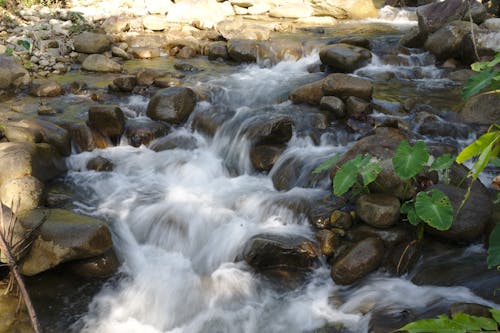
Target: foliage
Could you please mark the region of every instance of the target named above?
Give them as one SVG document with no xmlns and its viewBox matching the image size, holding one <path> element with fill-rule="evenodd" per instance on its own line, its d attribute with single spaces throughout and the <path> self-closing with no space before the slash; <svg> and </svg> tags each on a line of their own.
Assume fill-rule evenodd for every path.
<svg viewBox="0 0 500 333">
<path fill-rule="evenodd" d="M 453 164 L 455 157 L 450 154 L 446 153 L 436 158 L 431 165 L 429 169 L 429 171 L 437 171 L 446 169 L 450 168 Z"/>
<path fill-rule="evenodd" d="M 318 174 L 322 172 L 330 169 L 337 163 L 340 158 L 340 156 L 341 155 L 337 154 L 332 157 L 328 159 L 313 170 L 312 174 Z"/>
<path fill-rule="evenodd" d="M 461 313 L 454 314 L 452 318 L 445 315 L 441 315 L 436 318 L 420 320 L 415 322 L 410 323 L 396 331 L 406 331 L 410 333 L 425 333 L 429 332 L 438 333 L 461 333 L 484 332 L 498 332 L 498 326 L 500 323 L 500 310 L 490 309 L 493 318 L 480 317 Z"/>
<path fill-rule="evenodd" d="M 500 53 L 497 53 L 495 57 L 492 61 L 486 62 L 478 62 L 471 64 L 471 69 L 479 73 L 470 78 L 465 84 L 463 90 L 463 98 L 468 99 L 486 89 L 490 91 L 494 91 L 500 89 L 500 72 L 493 67 L 500 63 Z"/>
<path fill-rule="evenodd" d="M 6 5 L 6 0 L 0 0 L 0 7 L 4 7 L 5 9 Z"/>
<path fill-rule="evenodd" d="M 29 51 L 31 48 L 31 43 L 25 40 L 18 40 L 17 43 L 17 45 L 19 45 L 23 47 L 24 48 Z"/>
<path fill-rule="evenodd" d="M 69 27 L 69 31 L 72 33 L 77 34 L 82 33 L 80 32 L 91 30 L 91 27 L 86 20 L 82 14 L 83 13 L 70 11 L 66 15 L 66 19 L 71 21 L 73 24 Z"/>
<path fill-rule="evenodd" d="M 4 54 L 8 56 L 12 56 L 14 51 L 12 48 L 8 48 L 6 49 Z"/>
<path fill-rule="evenodd" d="M 497 223 L 489 238 L 489 244 L 487 260 L 488 268 L 492 268 L 500 266 L 500 224 L 498 223 Z"/>
<path fill-rule="evenodd" d="M 415 210 L 417 216 L 430 226 L 439 230 L 446 230 L 451 227 L 453 218 L 453 208 L 449 198 L 441 191 L 435 189 L 432 190 L 430 195 L 425 192 L 419 192 L 416 197 L 415 202 Z"/>
<path fill-rule="evenodd" d="M 362 188 L 367 186 L 374 181 L 382 169 L 379 165 L 372 161 L 372 155 L 367 155 L 363 156 L 359 154 L 355 158 L 348 161 L 341 166 L 335 175 L 333 182 L 333 191 L 335 195 L 340 196 L 347 192 L 356 184 Z M 363 183 L 362 185 L 357 181 L 360 175 Z"/>
<path fill-rule="evenodd" d="M 394 169 L 397 175 L 404 180 L 408 180 L 414 177 L 419 173 L 420 173 L 423 167 L 429 160 L 429 155 L 427 151 L 425 143 L 422 141 L 417 141 L 415 145 L 411 146 L 408 141 L 404 140 L 399 145 L 392 159 Z"/>
</svg>

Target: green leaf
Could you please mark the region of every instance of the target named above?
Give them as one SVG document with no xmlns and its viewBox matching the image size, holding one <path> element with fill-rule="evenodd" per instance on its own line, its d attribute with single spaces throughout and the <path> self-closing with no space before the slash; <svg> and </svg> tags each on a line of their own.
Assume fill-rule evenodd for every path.
<svg viewBox="0 0 500 333">
<path fill-rule="evenodd" d="M 477 139 L 472 143 L 463 149 L 457 157 L 456 162 L 460 164 L 470 159 L 475 156 L 480 155 L 484 150 L 489 145 L 494 141 L 495 141 L 500 134 L 500 131 L 489 132 L 484 134 Z"/>
<path fill-rule="evenodd" d="M 23 47 L 27 50 L 29 51 L 31 46 L 30 42 L 29 42 L 25 40 L 19 40 L 18 39 L 17 44 Z"/>
<path fill-rule="evenodd" d="M 477 74 L 473 76 L 468 79 L 463 88 L 462 94 L 464 99 L 466 100 L 477 94 L 490 85 L 494 77 L 495 77 L 500 73 L 492 68 L 486 68 L 482 70 Z"/>
<path fill-rule="evenodd" d="M 466 330 L 459 325 L 455 323 L 448 316 L 442 315 L 436 318 L 420 320 L 415 322 L 410 323 L 399 329 L 399 331 L 407 331 L 410 333 L 466 333 Z"/>
<path fill-rule="evenodd" d="M 454 161 L 455 157 L 450 154 L 443 154 L 435 159 L 429 169 L 430 171 L 437 170 L 442 170 L 447 169 L 451 167 Z"/>
<path fill-rule="evenodd" d="M 322 172 L 330 169 L 337 163 L 340 158 L 340 154 L 336 154 L 328 159 L 322 163 L 311 172 L 314 174 L 318 174 Z"/>
<path fill-rule="evenodd" d="M 493 67 L 500 63 L 500 53 L 497 53 L 494 59 L 491 61 L 476 62 L 472 64 L 471 65 L 471 70 L 479 72 L 489 67 Z"/>
<path fill-rule="evenodd" d="M 412 201 L 408 201 L 404 202 L 400 209 L 401 214 L 406 214 L 408 219 L 408 222 L 413 225 L 416 226 L 420 223 L 421 223 L 421 219 L 417 216 L 415 209 L 414 202 Z"/>
<path fill-rule="evenodd" d="M 335 196 L 340 196 L 348 191 L 356 182 L 358 174 L 358 170 L 357 165 L 362 162 L 362 155 L 357 155 L 354 159 L 350 160 L 341 166 L 340 169 L 336 172 L 333 183 L 333 188 Z"/>
<path fill-rule="evenodd" d="M 433 189 L 430 195 L 425 192 L 421 192 L 417 194 L 415 202 L 415 208 L 417 216 L 433 228 L 440 230 L 446 230 L 451 227 L 453 218 L 453 208 L 449 198 L 441 191 Z"/>
<path fill-rule="evenodd" d="M 359 172 L 362 177 L 364 186 L 366 186 L 375 181 L 378 175 L 382 170 L 381 166 L 376 163 L 372 162 L 370 162 L 365 165 L 359 168 Z"/>
<path fill-rule="evenodd" d="M 489 238 L 489 245 L 487 259 L 488 268 L 490 268 L 490 269 L 495 267 L 500 266 L 500 223 L 497 223 Z M 496 320 L 499 322 L 500 324 L 500 321 Z"/>
<path fill-rule="evenodd" d="M 6 49 L 4 54 L 8 56 L 12 56 L 14 50 L 12 48 L 8 48 Z"/>
<path fill-rule="evenodd" d="M 425 143 L 422 141 L 417 141 L 413 147 L 407 142 L 409 141 L 403 140 L 399 145 L 392 159 L 393 164 L 396 174 L 401 178 L 405 180 L 409 179 L 415 176 L 422 170 L 423 166 L 428 162 L 429 156 Z"/>
<path fill-rule="evenodd" d="M 484 148 L 474 166 L 473 179 L 477 179 L 479 175 L 484 169 L 487 165 L 491 158 L 496 157 L 498 154 L 500 147 L 497 143 L 500 143 L 500 131 L 492 132 L 492 133 L 496 133 L 496 137 L 494 139 L 489 145 Z"/>
<path fill-rule="evenodd" d="M 490 309 L 490 311 L 494 320 L 498 323 L 500 324 L 500 310 L 498 309 Z"/>
<path fill-rule="evenodd" d="M 452 318 L 453 321 L 465 328 L 467 332 L 472 331 L 481 331 L 482 329 L 490 331 L 494 331 L 497 327 L 497 323 L 493 319 L 482 317 L 474 316 L 462 313 L 456 313 Z"/>
</svg>

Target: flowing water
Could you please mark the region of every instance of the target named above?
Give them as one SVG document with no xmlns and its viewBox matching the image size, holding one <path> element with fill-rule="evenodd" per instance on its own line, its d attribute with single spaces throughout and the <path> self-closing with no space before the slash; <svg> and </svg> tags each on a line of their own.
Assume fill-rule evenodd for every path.
<svg viewBox="0 0 500 333">
<path fill-rule="evenodd" d="M 492 302 L 481 298 L 465 287 L 417 286 L 406 276 L 400 278 L 379 272 L 352 286 L 336 286 L 329 277 L 329 266 L 325 263 L 315 270 L 304 284 L 294 289 L 281 288 L 260 277 L 242 261 L 236 260 L 246 240 L 259 233 L 270 233 L 300 235 L 314 239 L 314 234 L 305 215 L 282 204 L 288 200 L 314 201 L 329 194 L 328 181 L 318 180 L 313 187 L 308 185 L 310 171 L 329 156 L 346 150 L 358 136 L 340 129 L 322 132 L 318 140 L 313 139 L 307 129 L 317 127 L 322 119 L 320 113 L 291 105 L 286 99 L 288 92 L 296 86 L 319 79 L 321 74 L 310 74 L 307 70 L 310 65 L 318 62 L 317 51 L 299 60 L 279 63 L 272 67 L 253 65 L 242 66 L 237 73 L 214 77 L 199 83 L 213 92 L 210 101 L 198 103 L 195 113 L 214 107 L 229 109 L 235 114 L 220 127 L 213 139 L 191 131 L 190 124 L 176 129 L 168 135 L 187 137 L 196 143 L 196 148 L 155 152 L 145 147 L 136 148 L 126 145 L 71 156 L 68 161 L 70 169 L 67 180 L 78 188 L 75 200 L 76 210 L 107 220 L 113 230 L 115 248 L 122 262 L 121 274 L 104 286 L 91 303 L 87 314 L 73 325 L 73 330 L 86 333 L 235 332 L 308 332 L 331 323 L 341 324 L 350 332 L 368 332 L 372 315 L 378 309 L 412 309 L 421 314 L 438 304 L 444 307 L 454 302 L 473 302 L 494 306 Z M 386 65 L 378 58 L 356 74 L 371 77 L 377 83 L 376 98 L 387 103 L 424 93 L 440 95 L 439 91 L 453 86 L 428 59 L 428 54 L 407 55 L 409 62 L 403 66 Z M 300 120 L 303 130 L 295 128 L 293 138 L 269 175 L 254 172 L 249 159 L 250 140 L 248 133 L 253 124 L 285 115 Z M 286 192 L 276 191 L 270 178 L 278 167 L 291 161 L 301 160 L 297 175 L 296 187 Z M 86 161 L 98 155 L 111 159 L 116 167 L 113 172 L 86 171 Z M 123 105 L 129 115 L 143 118 L 147 100 L 132 95 Z M 384 80 L 377 81 L 377 72 L 392 72 L 401 91 L 384 89 Z M 435 98 L 435 107 L 440 107 L 440 98 Z M 418 76 L 413 69 L 419 67 Z M 477 249 L 484 256 L 484 249 Z"/>
</svg>

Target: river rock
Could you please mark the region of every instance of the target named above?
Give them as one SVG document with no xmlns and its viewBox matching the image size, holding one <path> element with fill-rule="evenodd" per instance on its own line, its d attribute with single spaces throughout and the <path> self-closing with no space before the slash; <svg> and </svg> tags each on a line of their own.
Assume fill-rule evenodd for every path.
<svg viewBox="0 0 500 333">
<path fill-rule="evenodd" d="M 148 145 L 152 141 L 167 134 L 168 130 L 167 126 L 161 122 L 146 120 L 139 120 L 129 119 L 126 124 L 125 135 L 127 137 L 129 144 L 135 147 L 139 147 L 142 145 Z"/>
<path fill-rule="evenodd" d="M 111 277 L 117 272 L 120 265 L 119 261 L 114 251 L 110 249 L 102 255 L 86 259 L 78 260 L 73 261 L 68 263 L 68 267 L 72 272 L 81 277 L 88 279 L 93 279 L 97 278 L 102 279 L 106 279 Z"/>
<path fill-rule="evenodd" d="M 489 318 L 491 318 L 491 314 L 490 309 L 489 307 L 484 305 L 473 303 L 452 303 L 449 310 L 451 316 L 453 316 L 458 313 L 463 313 L 474 316 Z"/>
<path fill-rule="evenodd" d="M 462 109 L 459 114 L 459 117 L 461 121 L 469 123 L 474 123 L 489 126 L 494 123 L 499 121 L 498 105 L 500 105 L 500 94 L 486 94 L 472 97 L 467 101 Z"/>
<path fill-rule="evenodd" d="M 262 47 L 260 42 L 256 41 L 248 40 L 230 40 L 227 45 L 229 57 L 235 61 L 240 63 L 247 62 L 256 62 L 259 57 L 259 51 Z"/>
<path fill-rule="evenodd" d="M 469 33 L 465 35 L 462 44 L 462 61 L 466 63 L 472 63 L 478 60 L 475 58 L 476 50 L 480 58 L 481 57 L 492 59 L 496 53 L 500 52 L 500 31 L 476 30 L 473 35 Z"/>
<path fill-rule="evenodd" d="M 36 133 L 37 136 L 40 135 L 42 139 L 41 141 L 49 144 L 56 148 L 59 153 L 64 156 L 69 156 L 71 153 L 71 138 L 68 132 L 63 128 L 57 125 L 50 122 L 39 119 L 33 118 L 27 118 L 13 124 L 17 126 L 26 128 Z"/>
<path fill-rule="evenodd" d="M 73 37 L 73 45 L 76 52 L 91 54 L 96 54 L 104 52 L 110 50 L 111 42 L 107 35 L 89 32 L 84 32 Z"/>
<path fill-rule="evenodd" d="M 405 47 L 412 48 L 418 48 L 422 46 L 425 42 L 427 37 L 427 33 L 425 32 L 420 31 L 419 27 L 413 27 L 405 33 L 401 38 L 399 42 L 400 45 Z"/>
<path fill-rule="evenodd" d="M 87 71 L 104 72 L 122 72 L 122 66 L 116 62 L 102 55 L 98 54 L 92 54 L 85 58 L 82 64 L 82 68 Z"/>
<path fill-rule="evenodd" d="M 91 151 L 95 149 L 95 145 L 91 129 L 85 124 L 79 123 L 70 123 L 66 128 L 70 134 L 73 145 L 77 154 L 86 151 Z"/>
<path fill-rule="evenodd" d="M 57 96 L 62 95 L 65 93 L 64 89 L 57 83 L 53 81 L 48 81 L 38 84 L 34 84 L 32 85 L 30 93 L 34 96 L 39 97 L 53 97 Z"/>
<path fill-rule="evenodd" d="M 270 37 L 270 33 L 272 30 L 272 26 L 258 25 L 259 24 L 245 22 L 241 17 L 234 17 L 236 18 L 227 19 L 218 23 L 216 26 L 216 30 L 227 40 L 237 39 L 248 40 L 268 40 Z"/>
<path fill-rule="evenodd" d="M 112 247 L 111 233 L 107 225 L 101 221 L 93 218 L 76 214 L 70 211 L 59 209 L 48 209 L 44 210 L 34 210 L 23 219 L 22 223 L 25 228 L 32 228 L 38 225 L 43 218 L 47 218 L 40 228 L 40 234 L 34 241 L 29 252 L 20 264 L 21 272 L 25 275 L 31 276 L 47 270 L 65 262 L 78 259 L 83 259 L 102 255 Z"/>
<path fill-rule="evenodd" d="M 159 48 L 151 47 L 133 47 L 128 49 L 128 51 L 134 58 L 141 59 L 147 59 L 156 58 L 160 57 L 160 50 Z"/>
<path fill-rule="evenodd" d="M 156 31 L 162 31 L 168 28 L 168 23 L 165 19 L 164 17 L 153 15 L 149 15 L 142 18 L 142 21 L 144 28 L 149 30 Z"/>
<path fill-rule="evenodd" d="M 115 34 L 120 33 L 126 31 L 130 28 L 129 19 L 129 18 L 118 15 L 114 15 L 105 19 L 101 26 L 101 27 L 106 33 L 111 34 Z"/>
<path fill-rule="evenodd" d="M 399 221 L 400 211 L 400 202 L 396 197 L 385 194 L 367 194 L 359 197 L 356 204 L 356 213 L 362 221 L 374 227 L 381 228 L 387 228 L 392 226 Z"/>
<path fill-rule="evenodd" d="M 26 69 L 22 65 L 18 63 L 14 57 L 4 55 L 0 55 L 0 89 L 6 89 L 20 87 L 23 83 L 23 79 L 27 73 Z"/>
<path fill-rule="evenodd" d="M 250 150 L 250 159 L 253 166 L 256 171 L 266 172 L 270 171 L 282 153 L 287 147 L 283 145 L 277 145 L 261 144 L 252 146 Z"/>
<path fill-rule="evenodd" d="M 333 255 L 336 250 L 340 247 L 341 243 L 341 239 L 339 234 L 327 229 L 319 230 L 316 235 L 318 240 L 320 244 L 320 248 L 321 252 L 324 256 L 329 256 Z"/>
<path fill-rule="evenodd" d="M 445 25 L 435 32 L 430 35 L 425 43 L 425 49 L 432 53 L 438 60 L 445 60 L 452 57 L 459 59 L 463 37 L 471 30 L 471 23 L 464 21 L 453 21 L 446 25 Z M 475 24 L 474 29 L 478 28 Z"/>
<path fill-rule="evenodd" d="M 148 148 L 154 151 L 159 152 L 167 150 L 178 149 L 189 150 L 193 150 L 197 148 L 197 142 L 195 138 L 191 136 L 183 135 L 179 135 L 175 133 L 157 139 L 151 142 Z"/>
<path fill-rule="evenodd" d="M 479 25 L 480 24 L 484 22 L 488 17 L 488 13 L 485 7 L 481 2 L 477 1 L 470 1 L 470 6 L 466 11 L 462 19 L 465 21 L 470 21 L 471 17 L 474 23 Z"/>
<path fill-rule="evenodd" d="M 207 55 L 209 60 L 215 60 L 219 59 L 226 60 L 228 59 L 228 54 L 227 47 L 225 42 L 214 42 L 209 45 L 208 49 L 208 53 Z"/>
<path fill-rule="evenodd" d="M 329 16 L 333 17 L 337 19 L 346 19 L 349 17 L 348 13 L 345 9 L 338 6 L 335 1 L 330 0 L 309 0 L 309 3 L 313 10 L 313 16 Z"/>
<path fill-rule="evenodd" d="M 340 119 L 345 117 L 346 115 L 346 107 L 344 103 L 340 98 L 333 96 L 323 96 L 320 101 L 320 110 L 326 111 L 334 119 Z"/>
<path fill-rule="evenodd" d="M 440 2 L 434 2 L 417 8 L 418 25 L 421 32 L 428 34 L 435 32 L 445 25 L 456 20 L 461 20 L 468 6 L 467 1 L 459 0 L 447 0 Z"/>
<path fill-rule="evenodd" d="M 407 243 L 415 238 L 415 233 L 413 229 L 407 225 L 401 224 L 388 228 L 384 229 L 377 228 L 364 224 L 359 224 L 350 229 L 347 233 L 346 239 L 352 242 L 357 242 L 361 241 L 366 238 L 375 237 L 381 239 L 384 243 L 385 247 L 389 249 L 394 247 L 402 243 Z"/>
<path fill-rule="evenodd" d="M 325 95 L 329 96 L 332 95 L 342 98 L 346 98 L 350 96 L 353 96 L 361 98 L 365 100 L 370 100 L 373 92 L 373 86 L 370 80 L 345 74 L 335 73 L 331 74 L 324 79 L 322 88 Z"/>
<path fill-rule="evenodd" d="M 30 210 L 38 207 L 43 200 L 44 186 L 42 182 L 33 176 L 26 176 L 26 177 L 14 179 L 3 183 L 0 187 L 0 197 L 3 204 L 13 209 L 15 214 L 21 214 Z"/>
<path fill-rule="evenodd" d="M 114 165 L 112 161 L 108 159 L 101 156 L 98 156 L 91 159 L 87 162 L 86 168 L 89 170 L 93 170 L 98 172 L 107 171 L 111 171 L 114 169 Z"/>
<path fill-rule="evenodd" d="M 198 110 L 195 114 L 193 120 L 193 128 L 197 131 L 206 134 L 210 136 L 214 136 L 220 126 L 225 122 L 234 116 L 235 112 L 232 110 L 220 106 L 217 106 L 202 110 Z"/>
<path fill-rule="evenodd" d="M 152 119 L 164 121 L 175 124 L 184 123 L 194 109 L 196 102 L 196 97 L 194 92 L 190 88 L 182 87 L 171 87 L 169 88 L 161 89 L 152 97 L 148 105 L 146 114 Z"/>
<path fill-rule="evenodd" d="M 262 274 L 273 278 L 277 276 L 286 279 L 290 276 L 298 275 L 303 276 L 308 273 L 319 264 L 318 253 L 313 242 L 306 238 L 300 236 L 269 234 L 259 234 L 249 239 L 244 246 L 242 254 L 244 260 L 256 271 Z"/>
<path fill-rule="evenodd" d="M 215 0 L 183 0 L 185 1 L 175 3 L 169 10 L 166 19 L 171 22 L 183 22 L 188 23 L 197 22 L 197 27 L 205 29 L 213 28 L 217 23 L 223 20 L 228 16 L 234 15 L 234 10 L 229 2 L 220 3 Z"/>
<path fill-rule="evenodd" d="M 253 143 L 255 145 L 263 144 L 278 145 L 287 143 L 292 138 L 292 132 L 293 122 L 289 117 L 283 116 L 277 116 L 270 119 L 259 119 L 249 125 L 246 129 L 246 135 Z"/>
<path fill-rule="evenodd" d="M 132 75 L 125 75 L 127 76 L 123 76 L 113 79 L 113 83 L 120 91 L 127 92 L 131 92 L 135 87 L 137 83 L 137 79 L 136 76 Z"/>
<path fill-rule="evenodd" d="M 137 81 L 137 85 L 144 86 L 149 86 L 153 84 L 155 79 L 156 79 L 165 75 L 165 73 L 161 71 L 150 69 L 140 69 L 136 74 Z"/>
<path fill-rule="evenodd" d="M 486 29 L 496 31 L 500 31 L 500 18 L 490 18 L 486 20 L 481 24 L 481 27 Z"/>
<path fill-rule="evenodd" d="M 119 107 L 111 105 L 98 105 L 89 107 L 88 116 L 88 123 L 90 128 L 100 133 L 105 136 L 110 138 L 114 143 L 118 143 L 122 134 L 124 133 L 125 127 L 125 117 L 123 111 Z"/>
<path fill-rule="evenodd" d="M 118 47 L 114 46 L 112 46 L 111 50 L 111 54 L 115 57 L 121 58 L 125 60 L 130 60 L 132 57 L 124 50 Z"/>
<path fill-rule="evenodd" d="M 371 52 L 364 48 L 347 44 L 340 43 L 327 46 L 320 50 L 320 59 L 323 64 L 330 66 L 333 70 L 347 73 L 355 71 L 355 70 L 364 66 L 368 63 L 371 58 Z"/>
<path fill-rule="evenodd" d="M 40 131 L 27 127 L 19 126 L 12 123 L 6 123 L 0 128 L 3 136 L 7 141 L 12 142 L 24 142 L 37 143 L 41 143 L 43 139 Z"/>
<path fill-rule="evenodd" d="M 319 105 L 324 95 L 322 88 L 323 84 L 323 80 L 319 80 L 294 89 L 289 95 L 289 99 L 294 103 L 298 104 L 302 103 L 306 103 L 312 105 Z"/>
<path fill-rule="evenodd" d="M 441 191 L 449 197 L 452 204 L 454 213 L 453 218 L 453 224 L 449 230 L 441 231 L 428 227 L 427 232 L 439 237 L 461 243 L 470 243 L 482 236 L 492 213 L 492 203 L 490 198 L 486 195 L 478 191 L 473 188 L 468 199 L 459 211 L 459 208 L 466 194 L 466 190 L 450 185 L 437 184 L 431 188 L 436 189 Z"/>
<path fill-rule="evenodd" d="M 358 97 L 350 96 L 346 99 L 346 103 L 345 103 L 348 116 L 355 119 L 360 120 L 366 120 L 368 115 L 372 112 L 372 104 L 363 99 Z"/>
<path fill-rule="evenodd" d="M 368 238 L 354 245 L 343 257 L 335 262 L 331 269 L 331 277 L 335 283 L 345 285 L 354 283 L 379 267 L 384 255 L 384 243 L 378 238 Z"/>
<path fill-rule="evenodd" d="M 312 16 L 313 10 L 311 6 L 304 3 L 296 3 L 290 3 L 277 6 L 269 10 L 269 16 L 277 18 L 300 18 Z"/>
<path fill-rule="evenodd" d="M 378 11 L 372 0 L 308 0 L 306 2 L 312 5 L 314 15 L 321 16 L 331 16 L 340 19 L 353 19 L 378 18 Z"/>
</svg>

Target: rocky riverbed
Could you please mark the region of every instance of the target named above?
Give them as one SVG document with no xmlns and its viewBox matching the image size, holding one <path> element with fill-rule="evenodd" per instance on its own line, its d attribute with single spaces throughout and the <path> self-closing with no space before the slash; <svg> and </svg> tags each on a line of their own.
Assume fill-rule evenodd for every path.
<svg viewBox="0 0 500 333">
<path fill-rule="evenodd" d="M 427 230 L 424 243 L 417 242 L 415 230 L 400 213 L 401 201 L 415 194 L 420 183 L 406 183 L 396 176 L 390 160 L 400 141 L 425 139 L 432 154 L 455 153 L 492 123 L 500 120 L 498 93 L 475 97 L 464 104 L 460 99 L 461 85 L 473 74 L 468 65 L 478 59 L 489 59 L 500 50 L 500 20 L 496 1 L 484 4 L 450 0 L 408 8 L 375 6 L 371 1 L 178 1 L 119 1 L 67 3 L 67 8 L 31 7 L 11 14 L 0 7 L 0 196 L 6 221 L 12 211 L 20 218 L 16 238 L 37 229 L 30 247 L 22 256 L 19 267 L 26 277 L 45 332 L 139 332 L 151 327 L 151 332 L 235 331 L 360 332 L 388 332 L 412 320 L 463 307 L 468 311 L 499 305 L 497 272 L 486 269 L 483 242 L 499 219 L 500 210 L 489 184 L 498 169 L 489 169 L 482 183 L 475 183 L 469 200 L 454 217 L 454 225 L 449 231 Z M 334 154 L 339 154 L 338 166 L 365 152 L 377 159 L 383 168 L 369 194 L 344 198 L 331 195 L 331 182 L 337 168 L 316 173 L 312 170 Z M 449 196 L 456 213 L 467 188 L 467 168 L 454 163 L 446 177 L 430 172 L 420 175 L 427 188 L 438 188 Z M 23 313 L 15 315 L 14 297 L 4 296 L 0 302 L 2 317 L 0 332 L 30 332 L 29 323 Z M 393 288 L 384 301 L 383 289 Z M 405 292 L 419 299 L 406 300 Z"/>
</svg>

